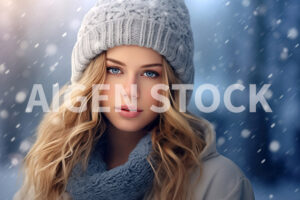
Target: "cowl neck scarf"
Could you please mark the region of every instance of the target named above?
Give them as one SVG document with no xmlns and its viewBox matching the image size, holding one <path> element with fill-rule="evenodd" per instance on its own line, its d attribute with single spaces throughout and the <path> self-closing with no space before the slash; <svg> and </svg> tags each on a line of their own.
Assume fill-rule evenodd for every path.
<svg viewBox="0 0 300 200">
<path fill-rule="evenodd" d="M 146 159 L 152 149 L 151 132 L 142 137 L 136 146 L 129 155 L 127 162 L 109 170 L 104 160 L 104 155 L 107 135 L 106 133 L 100 138 L 91 154 L 86 171 L 82 172 L 81 165 L 77 164 L 73 169 L 69 178 L 66 191 L 71 195 L 73 200 L 128 200 L 126 199 L 135 200 L 143 199 L 145 192 L 149 190 L 152 185 L 154 174 L 150 165 Z"/>
</svg>

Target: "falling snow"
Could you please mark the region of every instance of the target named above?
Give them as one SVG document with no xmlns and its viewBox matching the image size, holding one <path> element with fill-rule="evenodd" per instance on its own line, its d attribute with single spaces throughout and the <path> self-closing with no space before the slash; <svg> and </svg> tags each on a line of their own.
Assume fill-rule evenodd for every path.
<svg viewBox="0 0 300 200">
<path fill-rule="evenodd" d="M 8 114 L 7 110 L 1 110 L 0 113 L 0 117 L 1 119 L 5 119 L 8 118 L 9 114 Z"/>
<path fill-rule="evenodd" d="M 279 19 L 277 20 L 276 21 L 277 26 L 278 25 L 282 23 L 282 21 L 283 20 Z"/>
<path fill-rule="evenodd" d="M 269 150 L 272 152 L 277 152 L 280 148 L 280 143 L 277 141 L 275 140 L 271 142 L 269 146 Z"/>
<path fill-rule="evenodd" d="M 11 165 L 15 166 L 19 164 L 19 159 L 18 159 L 15 157 L 14 156 L 11 160 Z"/>
<path fill-rule="evenodd" d="M 24 40 L 22 41 L 21 42 L 19 46 L 21 50 L 26 50 L 29 46 L 28 41 Z"/>
<path fill-rule="evenodd" d="M 3 74 L 6 68 L 4 63 L 0 65 L 0 74 Z"/>
<path fill-rule="evenodd" d="M 57 52 L 57 46 L 54 44 L 50 44 L 48 45 L 47 45 L 45 50 L 46 56 L 52 56 L 56 54 Z"/>
<path fill-rule="evenodd" d="M 215 84 L 220 91 L 221 95 L 228 85 L 235 83 L 243 85 L 247 88 L 243 91 L 235 91 L 232 96 L 232 105 L 237 106 L 245 106 L 247 110 L 238 115 L 222 109 L 221 104 L 215 113 L 208 115 L 216 132 L 216 146 L 225 156 L 229 155 L 249 174 L 250 180 L 258 180 L 260 185 L 253 181 L 253 185 L 259 190 L 257 199 L 288 199 L 282 196 L 282 188 L 288 185 L 288 194 L 299 196 L 299 182 L 293 185 L 289 183 L 283 184 L 280 179 L 290 180 L 294 177 L 300 177 L 300 171 L 296 168 L 300 162 L 297 156 L 299 137 L 295 134 L 300 127 L 294 120 L 299 118 L 299 98 L 296 94 L 299 89 L 299 27 L 296 20 L 300 15 L 292 9 L 299 7 L 297 1 L 286 1 L 284 7 L 280 7 L 279 1 L 263 1 L 260 5 L 253 1 L 249 0 L 232 1 L 228 0 L 219 3 L 209 0 L 203 1 L 187 1 L 191 10 L 195 43 L 194 62 L 196 68 L 195 75 L 196 84 L 209 83 Z M 38 11 L 35 16 L 25 8 L 18 7 L 18 1 L 3 1 L 4 12 L 0 14 L 0 45 L 5 47 L 0 65 L 0 80 L 3 85 L 0 102 L 0 133 L 1 139 L 0 156 L 8 156 L 4 168 L 13 169 L 20 165 L 23 158 L 34 144 L 30 139 L 43 113 L 34 111 L 39 109 L 34 108 L 32 113 L 26 113 L 30 107 L 25 108 L 33 83 L 41 83 L 45 89 L 49 86 L 49 82 L 57 83 L 62 76 L 65 81 L 70 75 L 71 48 L 73 44 L 69 39 L 75 39 L 78 30 L 84 13 L 92 4 L 88 2 L 82 3 L 75 2 L 71 4 L 63 2 L 53 1 L 47 3 L 39 2 L 37 6 L 45 4 L 47 9 Z M 257 112 L 249 114 L 249 97 L 248 88 L 249 84 L 257 84 L 257 89 L 267 83 L 272 85 L 263 96 L 272 108 L 272 113 Z M 55 18 L 47 23 L 35 23 L 38 15 L 43 19 L 53 15 L 53 8 L 66 4 L 65 12 L 57 12 Z M 267 177 L 272 177 L 276 178 L 279 190 L 271 186 L 262 184 Z M 55 117 L 49 122 L 54 126 L 63 122 L 63 118 Z M 161 0 L 149 1 L 148 8 L 160 6 Z M 185 43 L 179 43 L 178 51 L 185 53 Z M 93 44 L 94 49 L 99 49 L 101 43 L 97 40 Z M 161 16 L 170 17 L 169 11 L 162 11 Z M 253 173 L 267 174 L 253 179 Z M 283 167 L 282 173 L 276 174 L 277 167 Z M 258 26 L 257 21 L 264 19 L 263 23 Z M 186 73 L 182 69 L 176 72 Z M 116 0 L 121 4 L 124 0 Z M 36 30 L 44 30 L 38 34 Z"/>
<path fill-rule="evenodd" d="M 82 9 L 82 7 L 78 7 L 76 10 L 76 12 L 80 12 Z"/>
<path fill-rule="evenodd" d="M 23 103 L 25 100 L 27 96 L 26 92 L 25 91 L 21 91 L 17 93 L 15 99 L 16 102 L 19 103 Z"/>
<path fill-rule="evenodd" d="M 80 26 L 80 21 L 77 19 L 75 19 L 71 21 L 69 25 L 70 29 L 74 31 L 78 29 Z"/>
<path fill-rule="evenodd" d="M 225 138 L 223 137 L 219 137 L 217 141 L 217 145 L 220 146 L 222 146 L 225 142 Z"/>
<path fill-rule="evenodd" d="M 272 123 L 270 127 L 273 128 L 275 127 L 275 123 Z"/>
<path fill-rule="evenodd" d="M 271 77 L 272 79 L 273 74 L 272 73 L 268 75 L 269 80 Z"/>
<path fill-rule="evenodd" d="M 251 131 L 247 129 L 243 129 L 241 132 L 241 137 L 246 138 L 248 138 L 250 136 L 251 132 Z"/>
<path fill-rule="evenodd" d="M 67 36 L 67 32 L 66 32 L 62 34 L 62 37 L 66 37 Z"/>
<path fill-rule="evenodd" d="M 61 123 L 61 118 L 57 117 L 56 117 L 52 119 L 51 122 L 53 125 L 57 125 Z"/>
<path fill-rule="evenodd" d="M 294 27 L 290 29 L 289 28 L 287 35 L 288 38 L 292 40 L 296 39 L 298 36 L 298 30 Z"/>
<path fill-rule="evenodd" d="M 248 7 L 250 4 L 250 0 L 242 0 L 242 4 L 244 7 Z"/>
<path fill-rule="evenodd" d="M 280 55 L 281 60 L 286 60 L 288 57 L 288 48 L 284 47 L 282 50 L 281 54 Z"/>
<path fill-rule="evenodd" d="M 20 145 L 19 148 L 20 152 L 25 153 L 30 149 L 31 145 L 31 143 L 27 140 L 23 140 Z"/>
<path fill-rule="evenodd" d="M 272 90 L 268 89 L 265 94 L 266 95 L 264 95 L 266 99 L 271 99 L 273 95 L 273 94 Z"/>
<path fill-rule="evenodd" d="M 51 72 L 55 71 L 55 70 L 59 63 L 57 61 L 56 63 L 50 66 L 49 68 Z"/>
</svg>

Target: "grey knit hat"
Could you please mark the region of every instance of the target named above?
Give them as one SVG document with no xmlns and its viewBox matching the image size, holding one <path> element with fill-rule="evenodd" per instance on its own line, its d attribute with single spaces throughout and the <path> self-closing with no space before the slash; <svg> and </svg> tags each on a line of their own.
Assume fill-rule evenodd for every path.
<svg viewBox="0 0 300 200">
<path fill-rule="evenodd" d="M 81 77 L 83 72 L 92 59 L 104 51 L 116 46 L 125 45 L 136 45 L 144 47 L 151 48 L 165 57 L 170 64 L 178 78 L 184 83 L 194 83 L 194 68 L 193 64 L 194 44 L 190 22 L 190 18 L 188 10 L 183 0 L 98 0 L 94 7 L 90 9 L 84 17 L 78 33 L 76 42 L 72 52 L 72 72 L 71 83 L 78 81 Z M 191 91 L 187 92 L 187 102 L 190 99 Z"/>
</svg>

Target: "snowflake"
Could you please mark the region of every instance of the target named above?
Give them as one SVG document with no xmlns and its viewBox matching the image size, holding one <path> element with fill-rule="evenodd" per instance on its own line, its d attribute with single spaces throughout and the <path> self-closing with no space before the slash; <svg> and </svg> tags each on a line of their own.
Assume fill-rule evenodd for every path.
<svg viewBox="0 0 300 200">
<path fill-rule="evenodd" d="M 64 32 L 62 35 L 63 38 L 67 36 L 67 32 Z"/>
<path fill-rule="evenodd" d="M 282 50 L 281 54 L 280 55 L 280 59 L 282 60 L 286 60 L 288 57 L 288 48 L 284 47 Z"/>
<path fill-rule="evenodd" d="M 55 64 L 49 67 L 49 68 L 51 72 L 55 71 L 55 70 L 59 63 L 57 61 Z"/>
<path fill-rule="evenodd" d="M 238 79 L 236 83 L 237 84 L 243 85 L 241 84 L 243 84 L 243 80 L 239 79 Z M 237 88 L 237 87 L 238 86 L 234 87 Z"/>
<path fill-rule="evenodd" d="M 297 38 L 298 36 L 298 30 L 294 27 L 290 29 L 289 28 L 287 36 L 288 38 L 293 40 Z"/>
<path fill-rule="evenodd" d="M 275 140 L 271 142 L 269 146 L 269 150 L 272 152 L 277 152 L 280 148 L 280 143 L 277 141 Z"/>
<path fill-rule="evenodd" d="M 223 137 L 219 137 L 217 141 L 217 145 L 220 146 L 222 146 L 225 142 L 225 138 Z"/>
<path fill-rule="evenodd" d="M 276 20 L 276 24 L 278 25 L 281 24 L 282 20 L 281 19 L 277 19 L 279 20 Z"/>
<path fill-rule="evenodd" d="M 184 50 L 184 46 L 181 44 L 178 48 L 179 51 L 183 52 Z"/>
<path fill-rule="evenodd" d="M 268 75 L 269 80 L 273 75 L 272 73 Z"/>
<path fill-rule="evenodd" d="M 270 127 L 273 128 L 275 127 L 275 123 L 272 123 Z"/>
<path fill-rule="evenodd" d="M 0 74 L 2 74 L 5 70 L 6 68 L 4 63 L 3 62 L 0 66 Z"/>
<path fill-rule="evenodd" d="M 250 0 L 242 0 L 242 6 L 247 7 L 250 5 Z"/>
<path fill-rule="evenodd" d="M 266 99 L 270 99 L 273 95 L 273 92 L 269 89 L 268 89 L 265 94 L 266 95 L 264 95 Z"/>
<path fill-rule="evenodd" d="M 57 52 L 57 46 L 54 44 L 50 44 L 46 46 L 46 51 L 45 49 L 46 55 L 47 56 L 52 56 L 56 54 Z"/>
<path fill-rule="evenodd" d="M 60 117 L 56 117 L 52 119 L 51 122 L 53 125 L 57 125 L 61 122 L 61 118 Z"/>
<path fill-rule="evenodd" d="M 76 12 L 80 12 L 82 9 L 82 7 L 78 7 L 76 10 Z"/>
<path fill-rule="evenodd" d="M 12 154 L 14 155 L 10 155 L 10 164 L 9 168 L 11 168 L 18 165 L 19 163 L 20 165 L 20 163 L 23 159 L 21 155 L 19 154 Z"/>
<path fill-rule="evenodd" d="M 21 125 L 19 122 L 16 126 L 16 128 L 19 128 Z"/>
<path fill-rule="evenodd" d="M 16 102 L 19 103 L 23 103 L 25 100 L 27 96 L 26 92 L 25 91 L 21 91 L 17 93 L 15 99 Z"/>
<path fill-rule="evenodd" d="M 23 40 L 20 44 L 19 46 L 21 50 L 26 50 L 28 47 L 29 46 L 27 41 L 25 40 Z"/>
<path fill-rule="evenodd" d="M 4 119 L 8 118 L 8 114 L 7 110 L 3 110 L 1 111 L 0 112 L 0 118 Z"/>
<path fill-rule="evenodd" d="M 241 136 L 244 138 L 248 138 L 250 136 L 251 132 L 251 131 L 247 129 L 243 129 L 241 132 Z"/>
<path fill-rule="evenodd" d="M 78 29 L 80 25 L 80 21 L 77 19 L 75 19 L 71 21 L 69 25 L 70 29 L 73 30 L 77 30 Z"/>
<path fill-rule="evenodd" d="M 282 99 L 284 97 L 283 93 L 279 98 L 280 99 Z"/>
<path fill-rule="evenodd" d="M 23 140 L 25 141 L 22 141 L 19 147 L 19 149 L 22 153 L 26 153 L 30 148 L 31 147 L 31 143 L 27 140 Z"/>
<path fill-rule="evenodd" d="M 19 164 L 19 160 L 15 157 L 14 156 L 11 160 L 11 165 L 14 166 L 18 165 Z"/>
</svg>

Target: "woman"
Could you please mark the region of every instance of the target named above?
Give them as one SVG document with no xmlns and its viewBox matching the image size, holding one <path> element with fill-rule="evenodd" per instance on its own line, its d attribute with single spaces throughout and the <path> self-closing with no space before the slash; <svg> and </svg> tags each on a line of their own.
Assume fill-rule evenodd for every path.
<svg viewBox="0 0 300 200">
<path fill-rule="evenodd" d="M 194 68 L 193 63 L 193 41 L 188 12 L 183 0 L 163 0 L 157 1 L 135 0 L 99 0 L 84 18 L 72 54 L 71 93 L 67 85 L 60 91 L 60 95 L 68 94 L 69 100 L 64 102 L 56 112 L 47 113 L 38 128 L 36 141 L 24 161 L 25 177 L 24 182 L 14 199 L 129 199 L 174 199 L 178 200 L 193 199 L 209 200 L 224 199 L 254 199 L 252 188 L 248 180 L 234 163 L 217 153 L 215 145 L 215 133 L 208 121 L 198 118 L 187 112 L 180 112 L 180 97 L 179 90 L 172 90 L 172 85 L 193 83 Z M 152 89 L 163 84 L 170 87 L 163 87 L 154 94 Z M 190 90 L 186 95 L 187 104 L 191 95 Z M 79 103 L 78 97 L 87 97 Z M 165 108 L 162 113 L 157 108 Z"/>
</svg>

